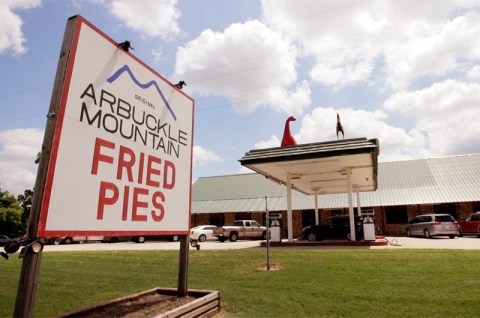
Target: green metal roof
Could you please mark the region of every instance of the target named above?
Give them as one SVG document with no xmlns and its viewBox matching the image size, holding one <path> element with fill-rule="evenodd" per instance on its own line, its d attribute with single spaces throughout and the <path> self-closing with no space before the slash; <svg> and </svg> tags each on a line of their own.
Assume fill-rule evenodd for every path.
<svg viewBox="0 0 480 318">
<path fill-rule="evenodd" d="M 273 182 L 267 179 L 262 175 L 254 173 L 250 173 L 248 174 L 242 174 L 200 178 L 193 184 L 192 201 L 213 200 L 227 200 L 246 199 L 262 197 L 266 196 L 270 197 L 285 196 L 285 186 Z"/>
<path fill-rule="evenodd" d="M 360 193 L 361 205 L 370 207 L 381 206 L 480 201 L 480 154 L 465 155 L 425 159 L 378 163 L 378 187 L 376 191 Z M 257 173 L 232 175 L 200 178 L 193 184 L 192 199 L 192 213 L 260 212 L 265 210 L 265 196 L 270 211 L 281 211 L 286 210 L 286 187 L 272 181 Z M 334 209 L 348 207 L 347 194 L 326 194 L 319 196 L 319 209 Z M 292 191 L 292 209 L 297 210 L 314 209 L 314 196 Z"/>
</svg>

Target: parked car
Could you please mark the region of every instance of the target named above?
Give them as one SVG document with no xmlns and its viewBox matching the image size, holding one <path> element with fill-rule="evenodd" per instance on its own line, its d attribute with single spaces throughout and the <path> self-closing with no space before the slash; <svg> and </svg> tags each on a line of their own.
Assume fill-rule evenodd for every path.
<svg viewBox="0 0 480 318">
<path fill-rule="evenodd" d="M 10 238 L 6 235 L 0 235 L 0 246 L 3 246 L 10 241 Z"/>
<path fill-rule="evenodd" d="M 468 235 L 475 235 L 480 238 L 480 212 L 476 212 L 471 214 L 466 218 L 462 221 L 458 221 L 458 224 L 460 228 L 460 232 L 459 236 Z"/>
<path fill-rule="evenodd" d="M 200 242 L 204 242 L 207 240 L 215 240 L 218 238 L 217 237 L 213 235 L 213 230 L 217 227 L 213 225 L 200 225 L 202 226 L 198 226 L 191 229 L 190 239 L 192 240 L 196 240 Z"/>
<path fill-rule="evenodd" d="M 129 236 L 104 236 L 102 242 L 105 243 L 113 243 L 122 242 L 126 242 L 130 241 L 131 237 Z"/>
<path fill-rule="evenodd" d="M 70 244 L 73 242 L 72 240 L 67 238 L 68 237 L 45 237 L 44 240 L 44 244 L 49 245 L 55 245 L 66 244 Z"/>
<path fill-rule="evenodd" d="M 325 239 L 333 238 L 337 239 L 341 238 L 351 240 L 350 225 L 350 220 L 349 215 L 336 215 L 327 218 L 319 224 L 305 227 L 302 232 L 302 238 L 311 241 L 317 241 Z M 361 216 L 356 216 L 354 221 L 356 228 L 355 232 L 357 241 L 363 239 L 363 222 Z"/>
<path fill-rule="evenodd" d="M 82 244 L 86 242 L 97 241 L 103 241 L 105 237 L 103 236 L 66 236 L 64 237 L 50 238 L 50 244 L 60 245 L 61 244 L 71 244 L 75 243 Z"/>
<path fill-rule="evenodd" d="M 434 236 L 448 236 L 453 239 L 460 234 L 459 229 L 457 222 L 453 216 L 449 214 L 425 214 L 414 217 L 408 224 L 406 228 L 406 234 L 408 237 L 415 236 L 423 236 L 426 238 L 430 238 Z"/>
<path fill-rule="evenodd" d="M 158 240 L 166 240 L 170 242 L 176 242 L 180 239 L 178 235 L 154 235 L 150 236 L 132 236 L 130 240 L 136 243 L 144 243 L 145 241 Z"/>
<path fill-rule="evenodd" d="M 59 237 L 45 237 L 44 239 L 43 237 L 44 243 L 44 244 L 49 245 L 53 244 L 57 245 L 61 243 L 60 242 Z M 58 243 L 55 242 L 59 241 L 58 242 Z"/>
</svg>

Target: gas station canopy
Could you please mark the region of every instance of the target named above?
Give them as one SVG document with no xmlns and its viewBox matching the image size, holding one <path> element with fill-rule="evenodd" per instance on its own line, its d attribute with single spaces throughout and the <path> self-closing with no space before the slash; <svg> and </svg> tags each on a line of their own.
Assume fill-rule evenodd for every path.
<svg viewBox="0 0 480 318">
<path fill-rule="evenodd" d="M 358 193 L 364 191 L 375 191 L 377 187 L 377 177 L 379 146 L 378 139 L 357 138 L 338 141 L 333 141 L 255 150 L 249 152 L 239 161 L 242 165 L 263 175 L 272 181 L 287 185 L 287 207 L 288 241 L 293 242 L 291 188 L 306 194 L 315 194 L 315 213 L 316 225 L 319 220 L 317 206 L 317 198 L 319 194 L 348 193 L 349 203 L 350 235 L 352 240 L 356 240 L 353 209 L 352 195 L 353 189 Z M 358 211 L 360 207 L 358 203 Z"/>
<path fill-rule="evenodd" d="M 379 146 L 378 139 L 355 138 L 336 141 L 323 142 L 254 150 L 249 151 L 243 158 L 239 160 L 242 165 L 265 176 L 275 182 L 283 184 L 291 183 L 291 188 L 306 194 L 323 194 L 344 193 L 348 192 L 347 175 L 350 175 L 351 187 L 357 191 L 375 191 L 377 187 L 377 159 L 379 152 Z"/>
</svg>

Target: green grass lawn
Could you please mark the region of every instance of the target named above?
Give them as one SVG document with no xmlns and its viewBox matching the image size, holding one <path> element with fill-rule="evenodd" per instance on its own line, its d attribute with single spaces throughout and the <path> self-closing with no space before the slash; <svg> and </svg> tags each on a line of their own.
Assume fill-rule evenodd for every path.
<svg viewBox="0 0 480 318">
<path fill-rule="evenodd" d="M 311 249 L 271 249 L 272 271 L 265 271 L 266 254 L 264 249 L 245 249 L 247 250 L 190 251 L 189 288 L 198 289 L 219 290 L 224 317 L 480 317 L 480 252 L 464 250 L 370 250 L 336 249 L 321 250 Z M 178 251 L 99 251 L 95 252 L 47 252 L 43 254 L 35 311 L 35 317 L 49 317 L 68 311 L 155 287 L 177 287 L 178 267 Z M 0 317 L 11 317 L 13 313 L 21 261 L 13 255 L 9 260 L 0 262 Z"/>
</svg>

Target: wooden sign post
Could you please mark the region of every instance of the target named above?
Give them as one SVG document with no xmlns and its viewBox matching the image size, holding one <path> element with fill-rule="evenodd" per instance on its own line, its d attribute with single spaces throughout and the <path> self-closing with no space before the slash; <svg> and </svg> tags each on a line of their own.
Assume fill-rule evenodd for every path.
<svg viewBox="0 0 480 318">
<path fill-rule="evenodd" d="M 64 36 L 64 40 L 61 49 L 50 105 L 47 117 L 47 122 L 40 157 L 38 170 L 35 184 L 31 210 L 29 218 L 27 233 L 27 238 L 36 238 L 38 235 L 38 229 L 42 200 L 45 188 L 44 186 L 47 178 L 48 167 L 52 146 L 53 137 L 57 121 L 56 113 L 57 115 L 60 103 L 67 64 L 74 31 L 74 24 L 68 23 Z M 20 276 L 14 313 L 14 317 L 32 317 L 35 303 L 36 291 L 38 283 L 42 252 L 38 253 L 28 253 L 24 256 Z"/>
</svg>

